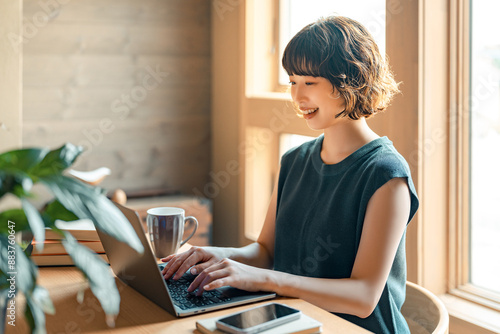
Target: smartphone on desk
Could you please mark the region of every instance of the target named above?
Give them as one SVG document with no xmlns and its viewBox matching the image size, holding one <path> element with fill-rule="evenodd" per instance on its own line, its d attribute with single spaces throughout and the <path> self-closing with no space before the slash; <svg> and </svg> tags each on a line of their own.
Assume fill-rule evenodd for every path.
<svg viewBox="0 0 500 334">
<path fill-rule="evenodd" d="M 216 323 L 217 328 L 228 333 L 239 334 L 251 334 L 258 333 L 277 326 L 300 318 L 301 311 L 279 303 L 272 303 L 260 306 L 219 319 Z"/>
</svg>

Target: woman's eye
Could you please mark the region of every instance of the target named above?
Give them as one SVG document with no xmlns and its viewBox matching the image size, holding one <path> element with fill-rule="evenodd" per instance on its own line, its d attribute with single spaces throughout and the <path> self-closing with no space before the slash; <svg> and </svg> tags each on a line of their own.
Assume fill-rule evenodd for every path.
<svg viewBox="0 0 500 334">
<path fill-rule="evenodd" d="M 295 85 L 295 82 L 291 81 L 288 83 L 291 85 Z"/>
<path fill-rule="evenodd" d="M 307 82 L 304 84 L 308 85 L 312 85 L 316 83 L 312 82 Z"/>
</svg>

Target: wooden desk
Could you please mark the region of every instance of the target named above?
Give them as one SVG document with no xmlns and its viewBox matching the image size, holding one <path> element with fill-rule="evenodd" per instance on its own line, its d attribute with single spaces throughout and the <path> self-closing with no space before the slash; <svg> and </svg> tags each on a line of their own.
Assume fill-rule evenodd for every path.
<svg viewBox="0 0 500 334">
<path fill-rule="evenodd" d="M 99 303 L 90 290 L 81 273 L 73 267 L 46 267 L 40 269 L 40 284 L 48 289 L 56 309 L 56 315 L 47 315 L 47 333 L 51 334 L 74 333 L 102 333 L 110 331 L 117 333 L 165 333 L 176 334 L 199 333 L 195 328 L 195 320 L 233 313 L 257 305 L 253 304 L 203 314 L 184 318 L 176 318 L 117 279 L 117 284 L 121 297 L 120 313 L 116 320 L 116 327 L 112 329 L 106 326 L 104 313 Z M 301 310 L 305 314 L 323 323 L 323 333 L 369 333 L 363 329 L 343 319 L 300 299 L 279 298 L 274 300 L 286 304 Z M 15 327 L 7 325 L 6 333 L 28 333 L 28 326 L 18 313 Z M 84 299 L 80 305 L 77 301 L 77 294 L 80 290 L 84 292 Z M 266 301 L 259 304 L 270 302 Z"/>
</svg>

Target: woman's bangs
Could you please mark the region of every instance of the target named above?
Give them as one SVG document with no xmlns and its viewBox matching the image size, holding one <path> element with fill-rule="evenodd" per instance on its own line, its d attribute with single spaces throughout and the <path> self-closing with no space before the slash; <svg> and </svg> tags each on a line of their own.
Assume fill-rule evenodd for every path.
<svg viewBox="0 0 500 334">
<path fill-rule="evenodd" d="M 316 77 L 320 76 L 319 73 L 318 66 L 304 56 L 300 57 L 293 57 L 293 59 L 290 59 L 290 63 L 286 65 L 285 69 L 290 76 L 294 75 L 303 76 L 311 76 Z"/>
</svg>

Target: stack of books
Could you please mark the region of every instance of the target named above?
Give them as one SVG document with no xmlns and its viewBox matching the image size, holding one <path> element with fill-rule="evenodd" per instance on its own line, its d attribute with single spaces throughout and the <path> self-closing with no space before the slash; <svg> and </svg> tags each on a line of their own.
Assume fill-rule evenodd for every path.
<svg viewBox="0 0 500 334">
<path fill-rule="evenodd" d="M 64 237 L 50 229 L 46 229 L 45 234 L 45 239 L 43 250 L 37 248 L 37 241 L 33 239 L 33 249 L 31 257 L 34 263 L 40 266 L 54 266 L 73 265 L 73 261 L 65 249 L 62 243 Z M 59 229 L 67 231 L 72 234 L 78 242 L 93 251 L 104 260 L 108 262 L 105 252 L 94 225 L 91 220 L 80 220 L 76 221 L 70 222 L 57 221 L 56 225 Z"/>
</svg>

